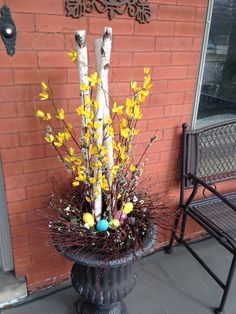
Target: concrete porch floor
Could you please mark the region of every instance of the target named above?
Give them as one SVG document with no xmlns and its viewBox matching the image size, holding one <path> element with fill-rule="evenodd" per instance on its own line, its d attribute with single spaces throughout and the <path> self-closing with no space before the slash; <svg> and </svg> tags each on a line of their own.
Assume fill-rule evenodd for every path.
<svg viewBox="0 0 236 314">
<path fill-rule="evenodd" d="M 125 300 L 129 314 L 213 314 L 213 308 L 218 307 L 222 294 L 222 290 L 186 250 L 182 247 L 175 247 L 173 255 L 167 255 L 162 251 L 156 253 L 146 258 L 140 263 L 137 264 L 138 281 L 136 286 L 130 295 Z M 71 287 L 51 295 L 20 306 L 8 309 L 2 310 L 2 314 L 50 314 L 54 313 L 59 314 L 75 314 L 76 312 L 74 305 L 78 298 L 77 294 Z M 226 276 L 232 256 L 213 239 L 209 239 L 193 244 L 193 248 L 200 253 L 202 257 L 216 270 L 220 278 L 225 281 Z M 236 288 L 236 278 L 235 276 L 226 308 L 225 314 L 236 314 L 236 300 L 235 296 Z"/>
</svg>

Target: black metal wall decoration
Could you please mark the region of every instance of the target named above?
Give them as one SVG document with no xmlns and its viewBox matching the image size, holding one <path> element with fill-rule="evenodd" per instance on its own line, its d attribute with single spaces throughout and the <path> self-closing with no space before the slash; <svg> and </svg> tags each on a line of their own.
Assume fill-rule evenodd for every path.
<svg viewBox="0 0 236 314">
<path fill-rule="evenodd" d="M 1 37 L 5 45 L 8 55 L 13 56 L 15 53 L 16 33 L 16 27 L 14 22 L 11 16 L 10 9 L 5 5 L 3 5 L 0 11 L 1 12 L 0 23 L 0 31 Z"/>
<path fill-rule="evenodd" d="M 95 10 L 100 13 L 105 13 L 107 10 L 110 20 L 117 14 L 122 15 L 127 12 L 130 16 L 135 18 L 138 22 L 143 24 L 150 22 L 151 13 L 151 9 L 149 4 L 147 0 L 89 0 L 66 0 L 66 6 L 67 16 L 71 16 L 74 18 L 79 18 L 87 13 L 91 13 Z"/>
</svg>

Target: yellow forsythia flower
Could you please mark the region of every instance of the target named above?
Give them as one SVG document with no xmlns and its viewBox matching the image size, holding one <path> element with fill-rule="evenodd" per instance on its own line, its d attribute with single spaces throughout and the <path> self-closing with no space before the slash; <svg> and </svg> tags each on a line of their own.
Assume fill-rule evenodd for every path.
<svg viewBox="0 0 236 314">
<path fill-rule="evenodd" d="M 112 138 L 114 138 L 114 130 L 112 126 L 108 126 L 106 129 L 107 134 Z"/>
<path fill-rule="evenodd" d="M 91 86 L 95 86 L 97 84 L 101 82 L 101 80 L 97 72 L 94 72 L 94 74 L 93 72 L 89 78 L 88 76 L 88 80 L 90 81 Z"/>
<path fill-rule="evenodd" d="M 127 202 L 127 204 L 126 202 L 123 208 L 123 212 L 127 214 L 129 214 L 132 210 L 133 212 L 133 204 L 131 202 Z"/>
<path fill-rule="evenodd" d="M 95 121 L 94 124 L 94 128 L 97 129 L 101 127 L 102 125 L 102 121 Z"/>
<path fill-rule="evenodd" d="M 40 100 L 47 100 L 49 97 L 48 93 L 46 91 L 42 91 L 39 95 L 40 96 Z"/>
<path fill-rule="evenodd" d="M 105 122 L 108 124 L 112 124 L 112 118 L 111 120 L 110 116 L 106 116 L 105 118 Z"/>
<path fill-rule="evenodd" d="M 90 179 L 89 177 L 89 182 L 92 184 L 96 183 L 96 178 L 95 177 L 91 177 Z"/>
<path fill-rule="evenodd" d="M 121 129 L 121 134 L 124 138 L 128 138 L 129 136 L 129 130 L 130 132 L 129 128 L 124 128 L 126 129 Z"/>
<path fill-rule="evenodd" d="M 76 51 L 72 50 L 70 50 L 72 51 L 68 53 L 69 59 L 71 62 L 75 62 L 76 61 L 78 57 L 78 53 Z"/>
<path fill-rule="evenodd" d="M 135 81 L 131 83 L 131 89 L 134 91 L 136 91 L 138 87 L 137 86 L 137 82 Z"/>
<path fill-rule="evenodd" d="M 89 90 L 89 86 L 83 83 L 82 83 L 80 87 L 80 90 L 83 91 L 88 91 Z"/>
<path fill-rule="evenodd" d="M 42 91 L 47 91 L 48 87 L 46 83 L 45 82 L 41 82 L 41 85 Z"/>
<path fill-rule="evenodd" d="M 43 111 L 39 110 L 38 110 L 36 114 L 36 116 L 40 118 L 44 118 L 45 113 Z"/>
<path fill-rule="evenodd" d="M 72 185 L 75 186 L 73 187 L 79 186 L 80 182 L 79 184 L 79 181 L 73 181 Z"/>
<path fill-rule="evenodd" d="M 58 113 L 57 118 L 60 120 L 64 120 L 65 116 L 64 111 L 64 109 L 60 108 L 62 109 L 58 109 Z"/>
<path fill-rule="evenodd" d="M 123 106 L 117 106 L 117 104 L 115 101 L 113 107 L 112 111 L 113 113 L 117 113 L 118 115 L 122 115 L 123 113 Z"/>
<path fill-rule="evenodd" d="M 149 67 L 145 67 L 144 70 L 144 74 L 149 74 L 150 70 L 150 68 Z"/>
</svg>

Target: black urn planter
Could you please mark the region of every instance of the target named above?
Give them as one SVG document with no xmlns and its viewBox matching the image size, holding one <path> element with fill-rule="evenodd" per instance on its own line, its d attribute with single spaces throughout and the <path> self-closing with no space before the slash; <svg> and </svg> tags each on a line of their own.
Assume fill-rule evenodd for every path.
<svg viewBox="0 0 236 314">
<path fill-rule="evenodd" d="M 119 259 L 110 260 L 106 262 L 100 258 L 89 255 L 81 255 L 76 254 L 76 250 L 70 249 L 63 253 L 65 256 L 74 261 L 71 273 L 71 277 L 72 285 L 82 298 L 77 304 L 77 311 L 81 314 L 124 314 L 128 313 L 123 300 L 131 291 L 135 285 L 136 281 L 136 274 L 134 268 L 134 261 L 141 258 L 149 253 L 156 240 L 156 228 L 152 227 L 144 242 L 144 248 L 129 254 Z"/>
</svg>

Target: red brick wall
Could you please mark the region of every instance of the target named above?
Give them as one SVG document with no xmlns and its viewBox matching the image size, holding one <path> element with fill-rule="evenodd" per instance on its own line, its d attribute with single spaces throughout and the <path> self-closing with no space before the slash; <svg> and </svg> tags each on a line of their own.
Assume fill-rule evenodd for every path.
<svg viewBox="0 0 236 314">
<path fill-rule="evenodd" d="M 67 113 L 72 113 L 78 103 L 79 91 L 77 69 L 67 59 L 67 51 L 70 50 L 74 32 L 81 29 L 87 29 L 91 65 L 94 61 L 93 53 L 93 39 L 97 36 L 101 36 L 104 26 L 113 27 L 113 38 L 112 65 L 110 76 L 110 86 L 111 94 L 120 98 L 129 94 L 129 81 L 143 78 L 143 66 L 150 66 L 154 82 L 153 93 L 143 111 L 143 120 L 140 127 L 139 148 L 149 138 L 158 127 L 159 141 L 154 144 L 150 153 L 146 172 L 156 184 L 156 191 L 170 191 L 177 203 L 177 184 L 175 180 L 175 174 L 178 156 L 180 127 L 182 122 L 188 122 L 192 113 L 193 101 L 203 33 L 207 0 L 150 0 L 152 11 L 151 23 L 142 25 L 125 15 L 116 17 L 113 21 L 109 21 L 106 14 L 91 14 L 78 20 L 66 17 L 64 10 L 64 1 L 60 0 L 4 0 L 12 11 L 12 15 L 16 23 L 18 34 L 16 55 L 12 58 L 7 56 L 1 41 L 0 46 L 0 150 L 3 166 L 8 207 L 13 245 L 13 250 L 16 275 L 26 275 L 30 291 L 67 277 L 71 265 L 46 243 L 44 233 L 37 228 L 40 224 L 37 209 L 44 207 L 44 203 L 52 188 L 50 179 L 53 175 L 60 179 L 59 173 L 66 174 L 61 169 L 51 150 L 43 140 L 34 116 L 34 108 L 32 100 L 38 93 L 39 82 L 50 77 L 56 98 L 65 106 Z M 191 228 L 189 233 L 195 233 L 195 229 Z"/>
</svg>

